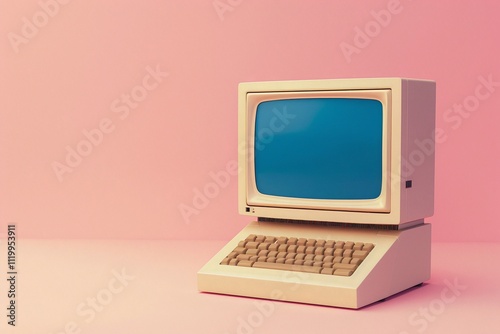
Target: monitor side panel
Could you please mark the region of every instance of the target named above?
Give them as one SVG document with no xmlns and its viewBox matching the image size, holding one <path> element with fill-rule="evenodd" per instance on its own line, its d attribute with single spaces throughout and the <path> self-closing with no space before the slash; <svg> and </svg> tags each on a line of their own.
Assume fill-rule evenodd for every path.
<svg viewBox="0 0 500 334">
<path fill-rule="evenodd" d="M 435 82 L 429 81 L 411 80 L 403 80 L 404 100 L 404 124 L 406 135 L 402 149 L 401 160 L 401 193 L 402 199 L 401 208 L 403 221 L 410 221 L 432 216 L 434 211 L 434 188 L 435 156 L 435 118 L 436 86 Z M 411 181 L 411 186 L 407 185 L 407 181 Z"/>
</svg>

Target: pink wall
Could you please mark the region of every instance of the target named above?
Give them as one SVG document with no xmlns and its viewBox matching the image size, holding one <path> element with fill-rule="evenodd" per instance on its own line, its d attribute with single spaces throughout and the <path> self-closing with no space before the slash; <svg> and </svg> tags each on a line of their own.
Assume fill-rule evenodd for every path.
<svg viewBox="0 0 500 334">
<path fill-rule="evenodd" d="M 242 81 L 397 76 L 433 79 L 438 83 L 437 126 L 443 130 L 444 138 L 437 148 L 436 214 L 431 219 L 435 241 L 500 241 L 497 212 L 500 194 L 498 125 L 500 121 L 500 49 L 498 41 L 500 1 L 421 1 L 399 0 L 355 1 L 254 1 L 236 0 L 174 1 L 106 1 L 30 0 L 21 2 L 3 1 L 0 6 L 0 92 L 0 190 L 0 233 L 4 234 L 6 223 L 17 222 L 20 236 L 50 238 L 193 238 L 228 239 L 250 219 L 236 214 L 236 176 L 232 175 L 214 191 L 214 198 L 197 205 L 202 208 L 185 220 L 179 212 L 180 205 L 192 206 L 196 192 L 212 182 L 211 174 L 231 169 L 236 157 L 237 83 Z M 82 151 L 83 157 L 67 156 L 70 150 Z M 358 31 L 368 31 L 364 37 Z"/>
</svg>

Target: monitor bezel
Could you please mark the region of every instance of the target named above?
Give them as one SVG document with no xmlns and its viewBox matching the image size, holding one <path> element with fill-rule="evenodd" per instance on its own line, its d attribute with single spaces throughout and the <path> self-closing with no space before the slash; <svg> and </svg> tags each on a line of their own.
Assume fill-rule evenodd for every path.
<svg viewBox="0 0 500 334">
<path fill-rule="evenodd" d="M 296 198 L 263 194 L 257 188 L 254 158 L 256 146 L 246 151 L 248 173 L 246 189 L 247 204 L 251 206 L 261 206 L 321 210 L 352 211 L 379 212 L 390 212 L 390 130 L 391 113 L 390 100 L 391 91 L 387 89 L 377 90 L 349 90 L 319 91 L 291 91 L 287 92 L 251 93 L 247 94 L 246 120 L 247 118 L 246 139 L 250 148 L 256 137 L 255 126 L 259 103 L 271 101 L 315 98 L 342 99 L 363 99 L 380 101 L 382 108 L 382 163 L 381 190 L 379 196 L 373 199 L 341 200 Z"/>
<path fill-rule="evenodd" d="M 238 189 L 238 209 L 241 214 L 259 217 L 322 222 L 336 222 L 360 224 L 377 224 L 398 225 L 406 222 L 402 216 L 405 203 L 405 192 L 403 188 L 401 174 L 401 155 L 407 134 L 403 124 L 404 114 L 407 108 L 402 104 L 406 93 L 404 86 L 405 79 L 397 78 L 371 78 L 369 79 L 342 79 L 253 82 L 240 83 L 239 87 L 238 108 L 238 160 L 239 166 Z M 389 212 L 376 212 L 368 210 L 341 210 L 341 208 L 332 209 L 298 208 L 291 206 L 256 205 L 248 203 L 247 191 L 250 172 L 249 165 L 249 152 L 252 146 L 248 144 L 248 125 L 250 121 L 248 110 L 248 94 L 253 94 L 293 92 L 305 92 L 360 91 L 361 93 L 376 90 L 390 90 L 390 95 L 387 102 L 390 107 L 390 117 L 388 121 L 387 151 L 389 160 L 387 176 Z"/>
</svg>

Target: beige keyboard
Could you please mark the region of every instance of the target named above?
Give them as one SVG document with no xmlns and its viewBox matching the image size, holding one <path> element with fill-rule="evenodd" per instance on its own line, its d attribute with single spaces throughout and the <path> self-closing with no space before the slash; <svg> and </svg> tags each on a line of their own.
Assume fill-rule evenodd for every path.
<svg viewBox="0 0 500 334">
<path fill-rule="evenodd" d="M 297 271 L 329 275 L 346 276 L 351 276 L 375 246 L 371 243 L 335 241 L 331 240 L 312 239 L 289 237 L 277 237 L 251 234 L 244 240 L 240 241 L 235 249 L 221 261 L 221 265 L 241 266 L 248 267 L 280 270 Z"/>
</svg>

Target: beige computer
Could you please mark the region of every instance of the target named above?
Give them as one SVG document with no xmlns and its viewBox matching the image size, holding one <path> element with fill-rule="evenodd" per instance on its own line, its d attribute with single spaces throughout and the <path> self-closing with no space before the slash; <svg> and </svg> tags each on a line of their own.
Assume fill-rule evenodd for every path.
<svg viewBox="0 0 500 334">
<path fill-rule="evenodd" d="M 243 83 L 239 85 L 238 128 L 239 179 L 238 202 L 240 213 L 255 218 L 198 272 L 199 291 L 358 309 L 419 284 L 430 278 L 431 227 L 423 221 L 434 213 L 435 83 L 431 81 L 396 78 L 371 78 Z"/>
</svg>

